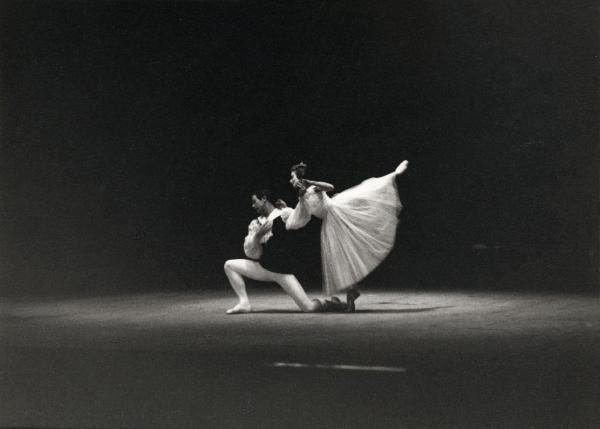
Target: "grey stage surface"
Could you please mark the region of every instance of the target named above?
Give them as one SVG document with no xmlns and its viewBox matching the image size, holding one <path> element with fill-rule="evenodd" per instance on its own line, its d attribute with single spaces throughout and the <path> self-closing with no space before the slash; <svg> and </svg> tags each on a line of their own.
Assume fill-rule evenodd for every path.
<svg viewBox="0 0 600 429">
<path fill-rule="evenodd" d="M 600 310 L 598 297 L 544 294 L 449 292 L 390 292 L 365 290 L 355 314 L 301 314 L 290 299 L 276 288 L 251 292 L 255 313 L 228 317 L 223 311 L 235 303 L 232 291 L 169 293 L 77 298 L 4 299 L 2 304 L 0 413 L 2 427 L 273 427 L 514 428 L 600 428 Z"/>
</svg>

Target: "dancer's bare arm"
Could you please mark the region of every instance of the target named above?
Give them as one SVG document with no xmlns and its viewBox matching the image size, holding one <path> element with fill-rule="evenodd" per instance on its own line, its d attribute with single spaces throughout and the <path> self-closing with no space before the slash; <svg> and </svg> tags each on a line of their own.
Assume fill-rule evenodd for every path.
<svg viewBox="0 0 600 429">
<path fill-rule="evenodd" d="M 264 235 L 271 231 L 273 224 L 273 220 L 269 220 L 259 227 L 255 234 L 255 238 L 260 242 L 260 241 Z"/>
<path fill-rule="evenodd" d="M 243 249 L 244 247 L 244 252 L 248 258 L 252 259 L 257 260 L 262 256 L 262 245 L 260 244 L 260 240 L 257 240 L 255 234 L 250 234 L 245 237 L 244 244 Z"/>
<path fill-rule="evenodd" d="M 272 226 L 272 221 L 267 221 L 266 223 L 257 228 L 254 233 L 250 233 L 245 237 L 243 249 L 247 257 L 257 260 L 262 256 L 262 247 L 261 240 L 265 234 L 266 234 L 271 230 Z"/>
<path fill-rule="evenodd" d="M 331 184 L 326 182 L 316 181 L 305 179 L 304 178 L 304 183 L 308 186 L 315 186 L 316 190 L 319 191 L 329 192 L 334 190 L 336 188 Z"/>
</svg>

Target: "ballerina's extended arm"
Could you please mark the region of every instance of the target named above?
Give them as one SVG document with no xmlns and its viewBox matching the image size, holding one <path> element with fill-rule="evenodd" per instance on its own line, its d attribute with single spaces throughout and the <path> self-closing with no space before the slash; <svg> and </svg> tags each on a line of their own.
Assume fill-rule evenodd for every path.
<svg viewBox="0 0 600 429">
<path fill-rule="evenodd" d="M 307 179 L 303 179 L 303 181 L 307 187 L 309 186 L 313 186 L 315 187 L 317 191 L 321 191 L 328 192 L 333 191 L 335 188 L 332 184 L 325 182 L 309 180 Z"/>
</svg>

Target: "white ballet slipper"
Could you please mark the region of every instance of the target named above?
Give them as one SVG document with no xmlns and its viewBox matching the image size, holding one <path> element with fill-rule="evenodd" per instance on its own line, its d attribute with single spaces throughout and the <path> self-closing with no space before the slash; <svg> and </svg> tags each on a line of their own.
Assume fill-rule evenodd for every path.
<svg viewBox="0 0 600 429">
<path fill-rule="evenodd" d="M 405 172 L 408 167 L 408 162 L 409 161 L 405 160 L 399 164 L 395 171 L 396 174 L 399 175 Z"/>
<path fill-rule="evenodd" d="M 250 313 L 251 311 L 251 306 L 248 304 L 238 304 L 232 308 L 227 310 L 226 313 L 228 315 L 246 313 Z"/>
</svg>

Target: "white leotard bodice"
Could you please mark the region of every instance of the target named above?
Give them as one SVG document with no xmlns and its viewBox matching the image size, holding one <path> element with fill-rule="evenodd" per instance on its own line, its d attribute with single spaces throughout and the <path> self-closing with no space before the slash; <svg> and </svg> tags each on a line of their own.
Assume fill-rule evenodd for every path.
<svg viewBox="0 0 600 429">
<path fill-rule="evenodd" d="M 323 191 L 317 191 L 315 186 L 310 186 L 306 191 L 304 195 L 301 197 L 308 210 L 310 214 L 322 219 L 325 217 L 328 204 L 330 199 L 327 194 Z"/>
<path fill-rule="evenodd" d="M 310 186 L 306 191 L 303 196 L 299 198 L 299 201 L 295 208 L 289 217 L 285 220 L 287 229 L 298 229 L 304 227 L 310 220 L 313 215 L 319 218 L 325 219 L 330 200 L 325 191 L 318 191 L 315 186 Z"/>
</svg>

